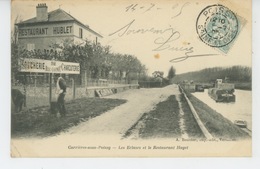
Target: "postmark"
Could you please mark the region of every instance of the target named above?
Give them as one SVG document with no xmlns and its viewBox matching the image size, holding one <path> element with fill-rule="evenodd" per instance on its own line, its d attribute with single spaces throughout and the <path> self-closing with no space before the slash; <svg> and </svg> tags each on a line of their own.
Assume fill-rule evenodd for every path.
<svg viewBox="0 0 260 169">
<path fill-rule="evenodd" d="M 222 5 L 217 4 L 215 5 L 208 6 L 202 10 L 198 16 L 196 24 L 196 30 L 198 34 L 200 39 L 205 43 L 210 46 L 219 48 L 224 47 L 231 43 L 236 37 L 238 33 L 239 25 L 238 19 L 234 13 L 226 7 Z"/>
</svg>

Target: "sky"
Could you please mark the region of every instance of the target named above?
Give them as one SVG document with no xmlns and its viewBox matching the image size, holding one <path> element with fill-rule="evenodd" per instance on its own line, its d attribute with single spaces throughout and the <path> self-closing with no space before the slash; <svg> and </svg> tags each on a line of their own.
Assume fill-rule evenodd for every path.
<svg viewBox="0 0 260 169">
<path fill-rule="evenodd" d="M 205 68 L 218 66 L 225 67 L 235 65 L 251 66 L 251 19 L 246 4 L 244 10 L 240 10 L 239 6 L 231 5 L 227 2 L 223 2 L 225 6 L 232 10 L 241 21 L 243 26 L 231 45 L 229 51 L 225 54 L 217 48 L 211 47 L 202 42 L 199 37 L 196 30 L 196 21 L 201 11 L 212 3 L 204 1 L 196 2 L 165 0 L 160 2 L 146 0 L 141 2 L 135 1 L 112 1 L 97 0 L 87 1 L 70 1 L 66 0 L 60 1 L 24 1 L 14 0 L 12 3 L 12 26 L 17 15 L 23 20 L 26 20 L 36 16 L 36 7 L 38 3 L 46 3 L 49 12 L 54 10 L 60 8 L 69 13 L 83 23 L 89 25 L 90 28 L 101 34 L 104 38 L 100 41 L 103 46 L 110 45 L 112 52 L 118 53 L 135 55 L 148 69 L 150 75 L 155 71 L 163 71 L 167 75 L 169 68 L 174 65 L 177 74 L 204 69 Z M 173 59 L 184 56 L 186 52 L 190 52 L 190 54 L 195 55 L 208 54 L 204 57 L 191 57 L 183 61 L 175 63 L 169 61 Z"/>
</svg>

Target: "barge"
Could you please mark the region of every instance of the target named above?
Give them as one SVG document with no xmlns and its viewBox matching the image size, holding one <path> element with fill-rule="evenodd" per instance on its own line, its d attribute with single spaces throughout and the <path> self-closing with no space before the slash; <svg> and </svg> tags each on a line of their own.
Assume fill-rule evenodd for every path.
<svg viewBox="0 0 260 169">
<path fill-rule="evenodd" d="M 235 90 L 235 85 L 231 83 L 222 83 L 222 79 L 217 79 L 216 83 L 214 88 L 209 88 L 208 90 L 208 94 L 211 98 L 217 102 L 235 102 L 235 98 L 236 98 L 234 94 Z"/>
</svg>

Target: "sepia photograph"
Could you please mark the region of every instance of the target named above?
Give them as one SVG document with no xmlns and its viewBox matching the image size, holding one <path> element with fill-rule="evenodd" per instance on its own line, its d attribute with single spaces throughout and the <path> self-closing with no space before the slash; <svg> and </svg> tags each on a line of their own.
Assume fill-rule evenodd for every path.
<svg viewBox="0 0 260 169">
<path fill-rule="evenodd" d="M 122 0 L 86 0 L 66 1 L 56 0 L 12 0 L 11 5 L 11 57 L 10 101 L 11 113 L 10 149 L 12 158 L 43 157 L 252 157 L 252 4 L 251 0 L 238 1 L 200 0 L 196 1 L 168 0 L 159 1 L 153 0 L 136 1 Z"/>
</svg>

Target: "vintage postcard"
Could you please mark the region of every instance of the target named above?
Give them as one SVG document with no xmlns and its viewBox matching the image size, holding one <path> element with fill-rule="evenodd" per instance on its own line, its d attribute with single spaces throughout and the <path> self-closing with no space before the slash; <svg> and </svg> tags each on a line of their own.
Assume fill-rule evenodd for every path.
<svg viewBox="0 0 260 169">
<path fill-rule="evenodd" d="M 12 0 L 11 5 L 11 104 L 11 157 L 18 157 L 248 157 L 252 156 L 252 10 L 251 0 L 165 0 L 161 1 L 151 0 L 138 1 L 134 0 L 75 0 Z"/>
</svg>

